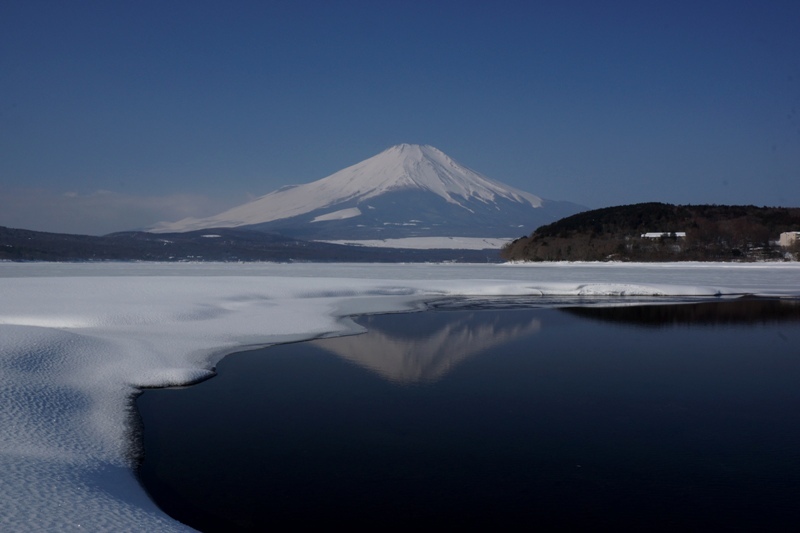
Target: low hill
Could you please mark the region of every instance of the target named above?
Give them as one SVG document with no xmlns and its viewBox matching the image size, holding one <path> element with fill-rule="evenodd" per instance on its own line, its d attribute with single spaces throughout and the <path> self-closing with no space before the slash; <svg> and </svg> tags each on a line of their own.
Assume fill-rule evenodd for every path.
<svg viewBox="0 0 800 533">
<path fill-rule="evenodd" d="M 370 248 L 305 241 L 268 233 L 238 229 L 212 229 L 180 233 L 121 232 L 103 236 L 94 236 L 52 233 L 0 227 L 0 260 L 23 261 L 208 261 L 272 261 L 279 262 L 302 261 L 357 262 L 423 262 L 432 261 L 475 262 L 500 261 L 496 250 L 471 250 Z"/>
<path fill-rule="evenodd" d="M 781 232 L 800 230 L 800 208 L 712 205 L 675 205 L 660 203 L 643 203 L 586 211 L 538 228 L 530 235 L 513 241 L 503 248 L 500 255 L 507 260 L 546 261 L 601 261 L 608 260 L 631 261 L 712 261 L 781 259 L 787 251 L 776 244 Z"/>
</svg>

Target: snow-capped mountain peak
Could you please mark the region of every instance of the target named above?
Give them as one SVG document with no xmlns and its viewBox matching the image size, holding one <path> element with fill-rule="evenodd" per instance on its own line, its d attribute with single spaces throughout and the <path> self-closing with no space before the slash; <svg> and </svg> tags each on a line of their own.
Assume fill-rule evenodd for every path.
<svg viewBox="0 0 800 533">
<path fill-rule="evenodd" d="M 418 189 L 434 193 L 449 202 L 461 205 L 459 199 L 464 200 L 472 198 L 492 203 L 497 197 L 501 197 L 528 203 L 533 207 L 540 207 L 542 200 L 533 195 L 494 181 L 458 163 L 436 148 L 429 145 L 401 144 L 392 147 L 373 157 L 338 172 L 316 183 L 336 186 L 342 193 L 351 198 L 358 197 L 363 200 L 391 191 L 407 189 Z"/>
<path fill-rule="evenodd" d="M 493 180 L 458 163 L 438 149 L 428 145 L 400 144 L 319 180 L 307 184 L 284 187 L 215 216 L 202 219 L 186 219 L 173 223 L 162 223 L 150 229 L 156 232 L 181 232 L 214 227 L 253 227 L 274 231 L 279 225 L 281 231 L 308 236 L 308 225 L 314 226 L 313 232 L 331 234 L 332 227 L 344 238 L 350 238 L 342 221 L 354 220 L 346 223 L 357 228 L 371 227 L 374 235 L 386 235 L 383 226 L 417 226 L 416 234 L 423 235 L 423 230 L 444 235 L 447 227 L 453 230 L 456 225 L 484 225 L 483 233 L 487 233 L 488 226 L 503 227 L 506 234 L 517 235 L 519 224 L 525 224 L 530 211 L 541 211 L 544 201 L 537 196 Z M 492 212 L 505 212 L 503 223 L 496 220 Z M 428 216 L 426 220 L 413 214 L 423 210 Z M 480 212 L 483 220 L 467 219 Z M 506 220 L 511 218 L 519 221 L 513 225 Z M 460 234 L 469 232 L 461 227 Z"/>
</svg>

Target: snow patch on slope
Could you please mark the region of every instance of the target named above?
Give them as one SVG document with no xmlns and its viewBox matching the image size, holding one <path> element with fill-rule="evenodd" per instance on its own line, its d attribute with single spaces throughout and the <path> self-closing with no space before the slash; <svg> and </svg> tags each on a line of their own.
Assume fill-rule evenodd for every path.
<svg viewBox="0 0 800 533">
<path fill-rule="evenodd" d="M 362 213 L 359 208 L 355 207 L 356 208 L 349 208 L 336 211 L 315 217 L 311 222 L 318 222 L 334 220 L 342 220 L 356 217 L 361 215 Z"/>
</svg>

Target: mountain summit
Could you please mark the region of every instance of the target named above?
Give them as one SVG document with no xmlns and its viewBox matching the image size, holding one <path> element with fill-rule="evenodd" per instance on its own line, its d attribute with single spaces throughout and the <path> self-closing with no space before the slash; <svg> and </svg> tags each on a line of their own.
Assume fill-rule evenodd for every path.
<svg viewBox="0 0 800 533">
<path fill-rule="evenodd" d="M 312 183 L 281 188 L 257 199 L 214 216 L 201 219 L 188 218 L 174 223 L 162 223 L 150 229 L 155 232 L 179 232 L 220 227 L 239 227 L 280 233 L 300 238 L 331 239 L 378 239 L 412 237 L 516 237 L 542 224 L 582 210 L 580 206 L 563 202 L 551 202 L 534 195 L 488 178 L 458 163 L 435 147 L 402 143 L 372 157 Z"/>
</svg>

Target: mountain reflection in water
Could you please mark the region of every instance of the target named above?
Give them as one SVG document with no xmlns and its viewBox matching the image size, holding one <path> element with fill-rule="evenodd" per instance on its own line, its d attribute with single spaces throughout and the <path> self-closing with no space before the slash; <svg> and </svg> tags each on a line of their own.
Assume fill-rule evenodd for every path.
<svg viewBox="0 0 800 533">
<path fill-rule="evenodd" d="M 136 401 L 142 417 L 144 458 L 137 473 L 149 494 L 165 512 L 201 531 L 262 531 L 269 528 L 292 529 L 467 528 L 567 530 L 715 531 L 719 530 L 790 531 L 796 530 L 800 472 L 800 427 L 795 416 L 800 404 L 800 319 L 797 302 L 749 299 L 674 305 L 484 311 L 440 311 L 360 317 L 357 321 L 369 329 L 366 334 L 277 346 L 229 355 L 219 363 L 217 377 L 191 387 L 145 391 Z"/>
<path fill-rule="evenodd" d="M 340 337 L 315 341 L 309 343 L 368 369 L 393 382 L 403 384 L 437 381 L 457 365 L 472 356 L 520 337 L 537 332 L 541 327 L 541 319 L 524 314 L 505 320 L 488 313 L 466 313 L 450 314 L 440 313 L 432 316 L 421 328 L 419 324 L 410 329 L 406 326 L 417 317 L 406 315 L 393 315 L 391 320 L 370 316 L 360 319 L 359 323 L 368 329 L 366 333 L 356 336 Z"/>
</svg>

